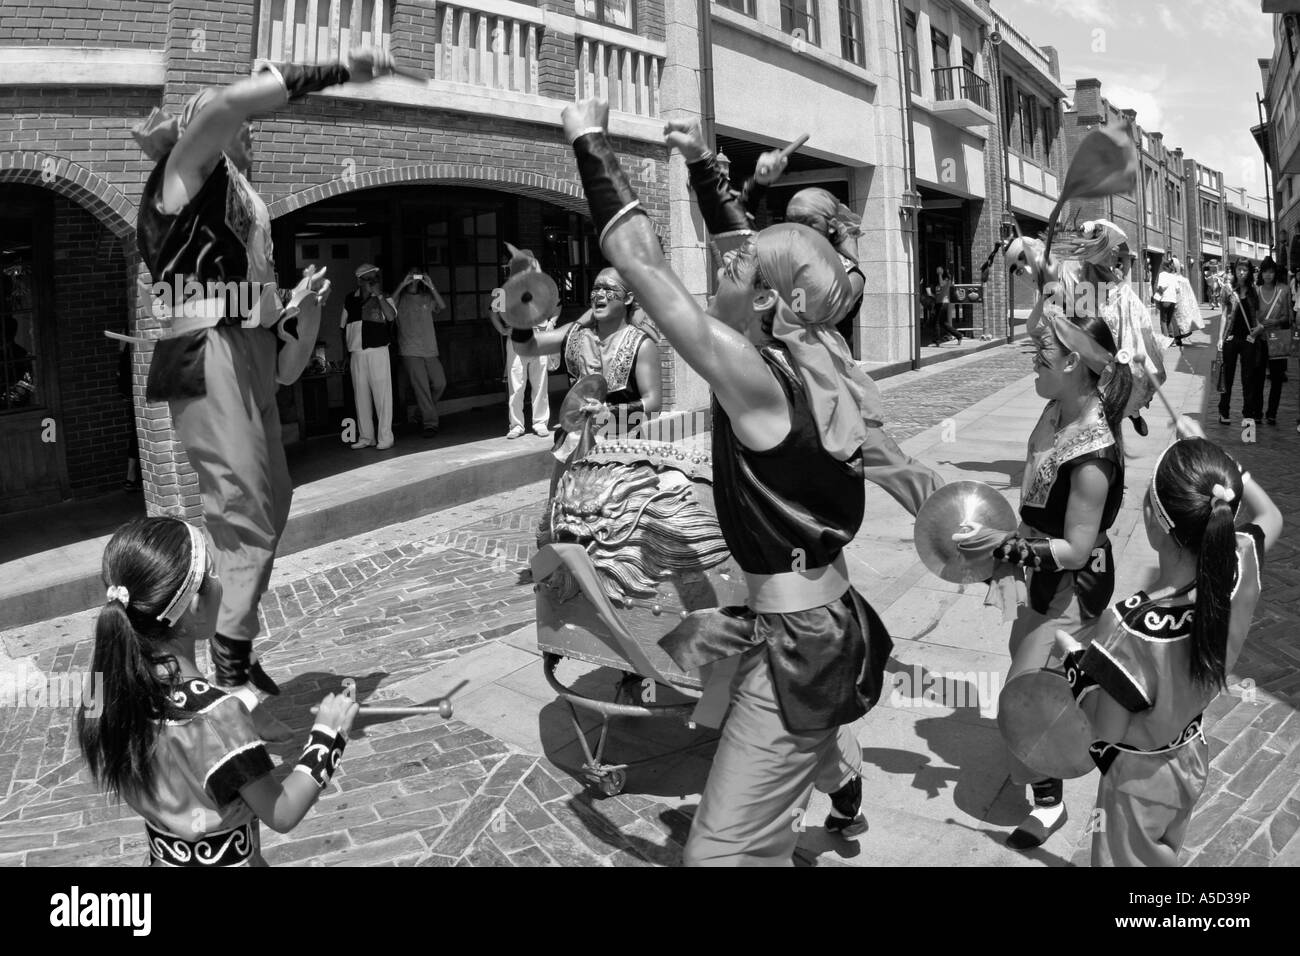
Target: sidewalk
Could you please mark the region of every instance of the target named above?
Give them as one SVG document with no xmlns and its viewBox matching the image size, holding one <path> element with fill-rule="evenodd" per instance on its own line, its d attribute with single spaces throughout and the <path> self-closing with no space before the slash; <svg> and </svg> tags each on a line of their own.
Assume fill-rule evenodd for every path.
<svg viewBox="0 0 1300 956">
<path fill-rule="evenodd" d="M 365 696 L 420 703 L 465 681 L 451 722 L 427 717 L 370 721 L 350 742 L 340 774 L 309 818 L 287 838 L 264 831 L 268 861 L 278 864 L 675 865 L 708 769 L 712 736 L 663 721 L 616 722 L 606 749 L 611 760 L 659 759 L 629 768 L 626 792 L 610 799 L 591 792 L 575 775 L 582 759 L 566 711 L 546 685 L 532 635 L 533 595 L 518 577 L 532 549 L 532 526 L 545 487 L 533 485 L 280 559 L 265 607 L 269 635 L 259 647 L 285 692 L 272 709 L 306 735 L 308 705 L 352 675 Z M 1010 852 L 1001 843 L 1028 808 L 1022 789 L 1009 787 L 990 699 L 1006 666 L 1006 626 L 982 602 L 982 588 L 945 584 L 923 570 L 912 547 L 912 520 L 880 490 L 870 487 L 867 524 L 847 552 L 854 582 L 880 612 L 894 637 L 897 691 L 856 726 L 864 748 L 867 834 L 854 844 L 831 838 L 820 827 L 828 802 L 819 794 L 803 817 L 800 862 L 824 865 L 1087 865 L 1088 841 L 1083 831 L 1095 793 L 1095 775 L 1067 782 L 1068 825 L 1031 855 Z M 1207 715 L 1214 757 L 1212 775 L 1189 835 L 1191 863 L 1300 863 L 1300 724 L 1295 630 L 1300 587 L 1294 548 L 1284 541 L 1266 565 L 1266 598 L 1238 672 Z M 0 864 L 137 864 L 144 852 L 140 821 L 92 793 L 68 730 L 71 711 L 0 710 Z M 1017 347 L 974 355 L 882 382 L 893 430 L 909 453 L 937 467 L 947 477 L 987 480 L 1016 502 L 1027 434 L 1042 408 Z M 1113 535 L 1121 590 L 1141 586 L 1151 565 L 1140 513 L 1142 488 L 1171 431 L 1154 407 L 1146 440 L 1127 429 L 1129 492 Z M 89 665 L 88 614 L 0 633 L 0 670 L 28 657 L 46 671 Z M 1281 425 L 1247 447 L 1226 430 L 1222 437 L 1296 522 L 1300 499 L 1279 489 L 1293 476 L 1300 435 Z M 1209 350 L 1200 336 L 1181 358 L 1171 349 L 1168 393 L 1177 407 L 1199 415 Z M 565 661 L 560 678 L 583 688 L 611 690 L 619 675 Z M 966 707 L 935 707 L 936 681 L 949 701 L 961 690 Z M 1254 680 L 1255 703 L 1239 699 L 1246 680 Z M 291 762 L 296 746 L 275 752 Z"/>
</svg>

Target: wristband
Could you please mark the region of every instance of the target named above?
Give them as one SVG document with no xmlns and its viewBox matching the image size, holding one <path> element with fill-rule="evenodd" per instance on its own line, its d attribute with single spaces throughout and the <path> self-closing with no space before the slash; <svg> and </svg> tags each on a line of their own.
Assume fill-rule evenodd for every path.
<svg viewBox="0 0 1300 956">
<path fill-rule="evenodd" d="M 1000 561 L 1034 570 L 1058 571 L 1063 569 L 1052 547 L 1052 540 L 1048 538 L 1025 538 L 1017 533 L 1011 533 L 994 549 L 994 556 Z"/>
<path fill-rule="evenodd" d="M 644 413 L 644 405 L 642 399 L 627 403 L 621 403 L 610 406 L 611 413 L 615 415 L 625 415 L 629 416 L 638 413 Z"/>
<path fill-rule="evenodd" d="M 293 772 L 305 773 L 314 780 L 318 788 L 325 788 L 338 766 L 346 741 L 345 735 L 319 723 L 312 727 L 308 742 Z"/>
<path fill-rule="evenodd" d="M 512 328 L 510 335 L 511 341 L 518 343 L 526 343 L 532 341 L 535 336 L 534 330 L 530 328 L 524 329 Z"/>
<path fill-rule="evenodd" d="M 285 89 L 291 102 L 310 93 L 348 82 L 350 78 L 350 72 L 347 66 L 341 63 L 318 65 L 306 65 L 294 63 L 268 63 L 263 65 L 259 72 L 270 72 L 275 75 Z"/>
<path fill-rule="evenodd" d="M 573 147 L 591 214 L 599 239 L 602 244 L 608 230 L 615 222 L 630 214 L 646 215 L 640 207 L 640 201 L 622 169 L 605 133 L 600 130 L 585 131 L 574 140 Z"/>
</svg>

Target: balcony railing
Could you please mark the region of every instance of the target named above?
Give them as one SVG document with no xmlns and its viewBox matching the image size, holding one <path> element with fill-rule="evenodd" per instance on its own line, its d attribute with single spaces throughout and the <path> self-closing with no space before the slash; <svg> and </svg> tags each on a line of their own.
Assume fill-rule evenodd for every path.
<svg viewBox="0 0 1300 956">
<path fill-rule="evenodd" d="M 257 59 L 309 63 L 331 62 L 344 58 L 349 50 L 362 46 L 378 46 L 388 50 L 391 37 L 392 0 L 259 0 L 257 16 Z"/>
<path fill-rule="evenodd" d="M 664 59 L 651 54 L 578 35 L 575 39 L 577 57 L 575 80 L 578 98 L 597 96 L 608 98 L 611 109 L 648 117 L 659 117 L 659 86 Z"/>
<path fill-rule="evenodd" d="M 440 32 L 436 50 L 436 77 L 446 81 L 532 94 L 538 94 L 538 60 L 543 31 L 540 12 L 535 22 L 481 12 L 441 2 L 438 8 Z"/>
<path fill-rule="evenodd" d="M 934 68 L 933 75 L 936 101 L 946 101 L 962 98 L 975 103 L 986 110 L 991 109 L 989 87 L 988 82 L 969 68 L 964 66 Z"/>
</svg>

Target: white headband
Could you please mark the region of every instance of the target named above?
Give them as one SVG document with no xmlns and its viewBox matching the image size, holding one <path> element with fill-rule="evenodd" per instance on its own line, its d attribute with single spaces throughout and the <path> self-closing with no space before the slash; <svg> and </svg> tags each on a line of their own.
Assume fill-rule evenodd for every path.
<svg viewBox="0 0 1300 956">
<path fill-rule="evenodd" d="M 1159 498 L 1156 485 L 1156 481 L 1160 466 L 1166 454 L 1175 445 L 1171 444 L 1162 451 L 1157 459 L 1150 483 L 1150 495 L 1158 522 L 1166 533 L 1172 534 L 1174 525 Z"/>
<path fill-rule="evenodd" d="M 158 617 L 159 621 L 170 627 L 174 625 L 184 613 L 186 605 L 199 590 L 206 572 L 206 543 L 202 532 L 193 524 L 186 524 L 190 539 L 191 550 L 189 567 L 182 584 L 166 608 Z"/>
</svg>

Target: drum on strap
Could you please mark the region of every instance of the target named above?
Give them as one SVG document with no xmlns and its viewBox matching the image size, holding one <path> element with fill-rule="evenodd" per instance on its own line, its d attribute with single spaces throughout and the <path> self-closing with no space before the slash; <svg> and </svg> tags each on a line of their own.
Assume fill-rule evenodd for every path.
<svg viewBox="0 0 1300 956">
<path fill-rule="evenodd" d="M 997 722 L 1002 735 L 1012 753 L 1029 768 L 1048 777 L 1067 779 L 1083 776 L 1096 767 L 1089 750 L 1093 735 L 1088 719 L 1078 704 L 1063 672 L 1046 668 L 1017 675 L 1004 686 L 999 697 Z"/>
</svg>

